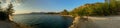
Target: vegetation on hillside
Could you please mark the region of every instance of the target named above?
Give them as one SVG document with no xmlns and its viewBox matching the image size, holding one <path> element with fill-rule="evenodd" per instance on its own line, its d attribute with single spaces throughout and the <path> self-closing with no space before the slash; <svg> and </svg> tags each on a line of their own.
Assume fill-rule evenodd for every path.
<svg viewBox="0 0 120 28">
<path fill-rule="evenodd" d="M 89 16 L 87 15 L 92 16 L 104 16 L 113 15 L 117 15 L 120 9 L 119 10 L 120 4 L 118 1 L 114 0 L 108 0 L 110 1 L 105 0 L 105 2 L 104 3 L 96 2 L 98 3 L 86 4 L 84 5 L 76 8 L 70 12 L 71 15 L 78 16 L 76 15 L 83 16 Z"/>
<path fill-rule="evenodd" d="M 69 12 L 65 9 L 61 12 L 59 13 L 62 15 L 69 15 Z"/>
</svg>

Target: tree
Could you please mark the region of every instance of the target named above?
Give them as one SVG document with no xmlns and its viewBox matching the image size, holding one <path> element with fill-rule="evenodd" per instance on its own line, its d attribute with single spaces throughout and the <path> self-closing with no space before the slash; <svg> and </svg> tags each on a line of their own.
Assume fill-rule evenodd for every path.
<svg viewBox="0 0 120 28">
<path fill-rule="evenodd" d="M 118 7 L 117 2 L 116 0 L 109 0 L 110 4 L 109 2 L 109 9 L 111 9 L 111 14 L 118 14 L 116 13 L 118 9 L 116 8 L 118 8 L 117 5 Z"/>
<path fill-rule="evenodd" d="M 65 9 L 59 14 L 64 15 L 68 15 L 70 13 Z"/>
<path fill-rule="evenodd" d="M 14 12 L 13 5 L 10 3 L 8 6 L 8 8 L 6 10 L 8 14 L 12 16 Z"/>
<path fill-rule="evenodd" d="M 3 10 L 1 7 L 1 1 L 0 3 L 0 11 L 4 11 Z"/>
<path fill-rule="evenodd" d="M 101 3 L 99 2 L 90 4 L 86 4 L 82 6 L 78 7 L 71 11 L 71 13 L 75 13 L 71 15 L 76 15 L 76 14 L 80 16 L 85 16 L 87 15 L 90 16 L 88 15 L 93 16 L 93 15 L 97 16 L 95 15 L 102 16 L 114 15 L 119 14 L 117 12 L 119 11 L 120 14 L 120 7 L 119 9 L 120 5 L 120 2 L 119 2 L 115 0 L 105 0 L 105 3 Z"/>
<path fill-rule="evenodd" d="M 69 12 L 71 16 L 72 15 L 73 16 L 77 16 L 79 14 L 77 14 L 79 10 L 78 8 L 73 8 L 75 9 Z"/>
</svg>

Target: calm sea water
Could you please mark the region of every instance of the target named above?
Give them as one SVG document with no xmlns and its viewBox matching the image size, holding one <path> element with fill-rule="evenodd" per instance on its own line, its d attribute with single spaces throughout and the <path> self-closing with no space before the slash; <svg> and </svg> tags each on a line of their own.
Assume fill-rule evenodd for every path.
<svg viewBox="0 0 120 28">
<path fill-rule="evenodd" d="M 71 25 L 73 20 L 72 17 L 67 17 L 63 16 L 65 17 L 58 15 L 42 15 L 38 14 L 40 15 L 28 14 L 30 15 L 15 15 L 13 20 L 18 23 L 21 23 L 29 25 L 35 28 L 67 28 Z"/>
</svg>

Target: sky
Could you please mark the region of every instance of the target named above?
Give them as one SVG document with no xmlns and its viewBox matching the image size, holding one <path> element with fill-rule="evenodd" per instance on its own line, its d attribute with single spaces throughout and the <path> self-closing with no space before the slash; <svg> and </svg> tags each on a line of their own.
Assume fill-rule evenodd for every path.
<svg viewBox="0 0 120 28">
<path fill-rule="evenodd" d="M 65 9 L 69 11 L 73 10 L 75 8 L 83 5 L 87 3 L 91 3 L 100 2 L 104 2 L 104 0 L 21 0 L 23 1 L 19 3 L 19 6 L 15 6 L 14 9 L 16 10 L 15 13 L 18 14 L 23 13 L 36 12 L 59 12 L 64 10 Z"/>
</svg>

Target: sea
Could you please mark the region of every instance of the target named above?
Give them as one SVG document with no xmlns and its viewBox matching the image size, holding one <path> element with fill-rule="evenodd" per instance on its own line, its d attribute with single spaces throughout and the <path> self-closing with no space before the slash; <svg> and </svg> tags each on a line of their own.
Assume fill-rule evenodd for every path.
<svg viewBox="0 0 120 28">
<path fill-rule="evenodd" d="M 14 17 L 13 20 L 14 22 L 19 23 L 25 24 L 30 26 L 34 28 L 68 28 L 71 24 L 72 26 L 73 18 L 72 17 L 66 16 L 57 15 L 45 14 L 20 14 L 12 16 Z"/>
</svg>

